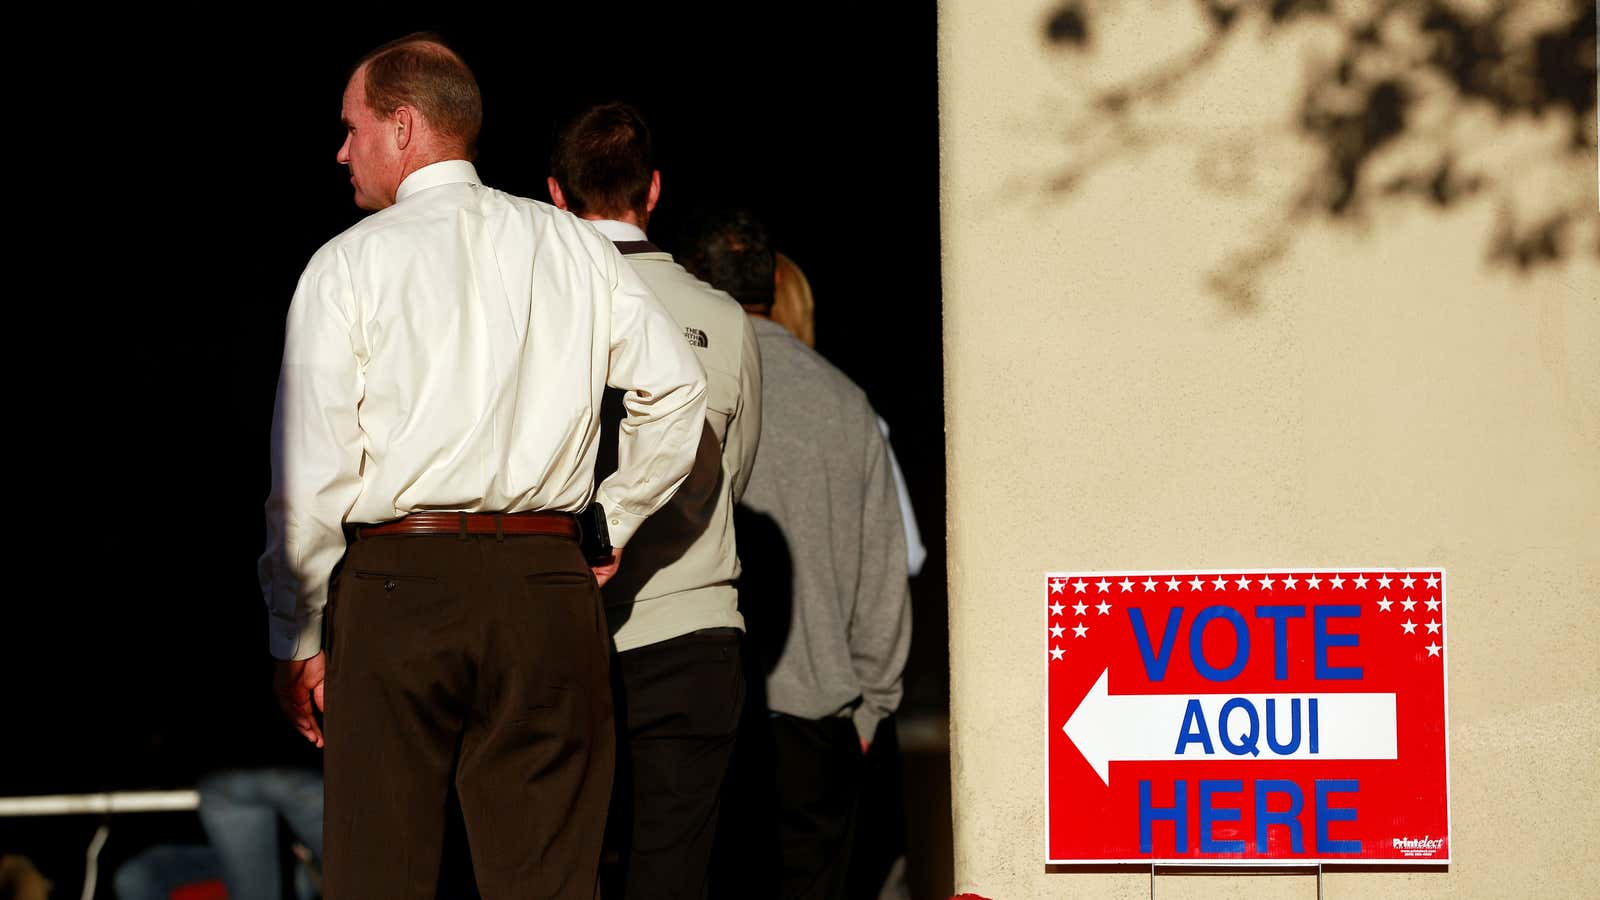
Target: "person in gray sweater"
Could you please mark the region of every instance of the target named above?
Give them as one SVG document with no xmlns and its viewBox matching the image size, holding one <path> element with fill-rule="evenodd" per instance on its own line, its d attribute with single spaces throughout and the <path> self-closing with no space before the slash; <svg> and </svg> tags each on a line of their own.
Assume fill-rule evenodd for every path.
<svg viewBox="0 0 1600 900">
<path fill-rule="evenodd" d="M 911 632 L 905 537 L 888 453 L 866 394 L 845 375 L 767 316 L 773 299 L 773 256 L 764 226 L 747 212 L 702 217 L 683 263 L 691 273 L 738 299 L 752 318 L 763 370 L 761 447 L 743 497 L 737 527 L 744 570 L 740 594 L 752 654 L 765 667 L 766 732 L 774 782 L 780 897 L 838 897 L 844 894 L 863 759 L 879 725 L 899 704 Z"/>
</svg>

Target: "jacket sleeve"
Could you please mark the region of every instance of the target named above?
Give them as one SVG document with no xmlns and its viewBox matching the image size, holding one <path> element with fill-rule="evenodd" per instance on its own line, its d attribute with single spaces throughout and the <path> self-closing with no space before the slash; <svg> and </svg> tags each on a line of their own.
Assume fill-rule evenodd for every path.
<svg viewBox="0 0 1600 900">
<path fill-rule="evenodd" d="M 861 740 L 872 741 L 879 721 L 896 711 L 903 693 L 902 678 L 911 636 L 911 615 L 904 530 L 886 445 L 878 431 L 874 415 L 869 410 L 862 425 L 867 431 L 865 458 L 865 489 L 862 510 L 860 576 L 851 619 L 849 637 L 852 666 L 862 688 L 863 701 L 852 716 Z"/>
<path fill-rule="evenodd" d="M 305 659 L 321 650 L 321 622 L 332 571 L 345 551 L 344 519 L 360 494 L 360 467 L 365 445 L 356 414 L 363 390 L 361 368 L 362 340 L 348 265 L 342 253 L 330 245 L 314 256 L 300 279 L 287 315 L 284 347 L 270 443 L 272 486 L 266 505 L 268 544 L 257 566 L 269 618 L 269 649 L 279 659 Z"/>
<path fill-rule="evenodd" d="M 761 432 L 763 382 L 759 347 L 748 315 L 741 314 L 743 321 L 743 333 L 739 372 L 739 400 L 728 426 L 723 454 L 723 465 L 730 482 L 731 500 L 736 503 L 742 499 L 755 463 Z"/>
<path fill-rule="evenodd" d="M 608 241 L 600 251 L 609 255 L 603 268 L 613 280 L 607 385 L 622 390 L 625 415 L 619 427 L 617 469 L 600 484 L 595 497 L 606 510 L 612 544 L 623 548 L 645 519 L 667 501 L 687 476 L 693 463 L 705 417 L 706 381 L 704 370 L 685 341 L 679 326 Z"/>
</svg>

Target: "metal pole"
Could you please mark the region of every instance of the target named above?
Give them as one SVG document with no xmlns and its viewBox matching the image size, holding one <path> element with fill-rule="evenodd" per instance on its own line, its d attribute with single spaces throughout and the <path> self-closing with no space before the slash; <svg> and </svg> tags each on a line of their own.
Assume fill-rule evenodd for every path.
<svg viewBox="0 0 1600 900">
<path fill-rule="evenodd" d="M 0 798 L 0 817 L 24 816 L 100 814 L 196 810 L 199 804 L 199 793 L 194 790 L 175 790 L 171 791 L 139 791 L 90 794 L 54 795 Z"/>
</svg>

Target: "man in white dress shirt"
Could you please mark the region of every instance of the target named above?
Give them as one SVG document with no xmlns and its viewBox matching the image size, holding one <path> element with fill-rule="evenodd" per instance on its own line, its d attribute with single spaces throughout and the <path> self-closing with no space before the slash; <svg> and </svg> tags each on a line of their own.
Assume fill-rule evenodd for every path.
<svg viewBox="0 0 1600 900">
<path fill-rule="evenodd" d="M 750 476 L 761 429 L 761 369 L 754 331 L 737 301 L 690 275 L 648 239 L 645 229 L 660 197 L 660 173 L 654 168 L 651 132 L 638 111 L 622 103 L 611 103 L 586 110 L 561 130 L 553 156 L 548 188 L 556 205 L 582 216 L 609 238 L 682 327 L 682 339 L 703 363 L 708 379 L 706 424 L 692 473 L 667 505 L 640 529 L 629 556 L 605 590 L 606 609 L 617 654 L 612 670 L 619 730 L 618 772 L 608 829 L 621 855 L 616 879 L 608 879 L 608 896 L 696 900 L 704 896 L 723 783 L 733 750 L 744 694 L 740 639 L 744 626 L 735 585 L 739 570 L 732 511 Z"/>
<path fill-rule="evenodd" d="M 349 167 L 357 205 L 375 213 L 326 244 L 310 259 L 289 309 L 273 434 L 268 547 L 259 564 L 281 704 L 305 737 L 326 747 L 325 885 L 329 899 L 434 897 L 450 788 L 458 793 L 479 890 L 487 900 L 526 896 L 593 897 L 614 754 L 606 624 L 597 583 L 615 571 L 615 561 L 592 572 L 578 545 L 575 516 L 595 495 L 619 554 L 643 521 L 669 498 L 690 470 L 703 424 L 705 376 L 677 326 L 607 240 L 567 212 L 485 187 L 469 162 L 482 116 L 477 84 L 461 59 L 432 36 L 414 35 L 376 49 L 359 63 L 344 92 L 346 138 L 337 160 Z M 601 394 L 608 385 L 625 392 L 617 472 L 593 489 Z"/>
</svg>

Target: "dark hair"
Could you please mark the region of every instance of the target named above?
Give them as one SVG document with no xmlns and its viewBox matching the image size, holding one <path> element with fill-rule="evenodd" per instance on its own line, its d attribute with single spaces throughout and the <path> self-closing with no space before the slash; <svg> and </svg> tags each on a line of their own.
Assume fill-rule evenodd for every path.
<svg viewBox="0 0 1600 900">
<path fill-rule="evenodd" d="M 748 210 L 734 209 L 701 213 L 693 218 L 684 231 L 685 252 L 678 256 L 678 261 L 692 274 L 731 295 L 743 305 L 753 307 L 770 307 L 774 299 L 774 256 L 767 227 Z"/>
<path fill-rule="evenodd" d="M 418 32 L 387 43 L 371 51 L 358 62 L 351 74 L 365 66 L 365 102 L 377 116 L 386 117 L 402 106 L 415 107 L 439 135 L 457 142 L 468 155 L 473 155 L 482 123 L 482 98 L 476 79 L 461 57 L 438 36 L 428 32 Z"/>
<path fill-rule="evenodd" d="M 589 108 L 573 119 L 559 132 L 551 160 L 551 173 L 560 187 L 570 211 L 579 215 L 616 216 L 625 212 L 641 214 L 646 211 L 654 163 L 651 133 L 640 113 L 627 103 L 613 102 Z"/>
</svg>

